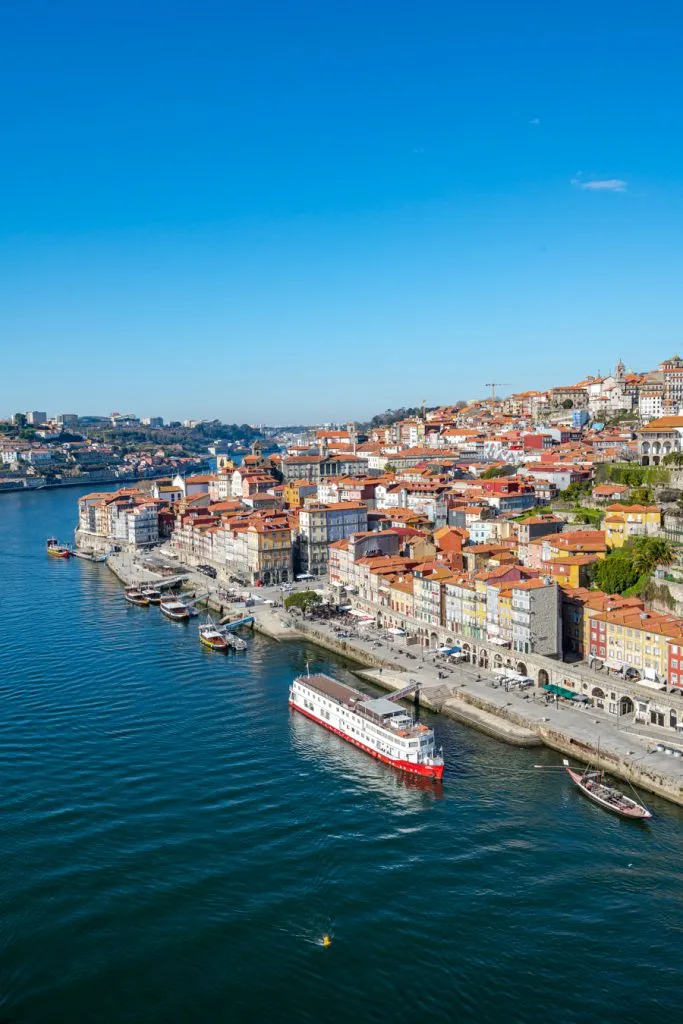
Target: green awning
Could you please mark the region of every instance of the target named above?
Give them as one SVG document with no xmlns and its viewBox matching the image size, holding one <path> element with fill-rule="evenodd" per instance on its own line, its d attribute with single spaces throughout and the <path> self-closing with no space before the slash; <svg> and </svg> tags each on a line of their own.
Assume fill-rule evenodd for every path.
<svg viewBox="0 0 683 1024">
<path fill-rule="evenodd" d="M 560 697 L 571 699 L 577 694 L 573 691 L 555 684 L 548 683 L 543 685 L 543 689 Z"/>
</svg>

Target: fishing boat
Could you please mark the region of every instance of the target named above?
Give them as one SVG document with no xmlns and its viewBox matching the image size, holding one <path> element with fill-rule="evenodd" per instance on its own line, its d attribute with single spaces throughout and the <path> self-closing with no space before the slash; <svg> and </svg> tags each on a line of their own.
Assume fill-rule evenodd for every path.
<svg viewBox="0 0 683 1024">
<path fill-rule="evenodd" d="M 574 783 L 587 797 L 600 806 L 622 817 L 634 820 L 645 820 L 652 817 L 652 813 L 638 800 L 627 796 L 619 790 L 604 781 L 605 772 L 594 770 L 589 766 L 581 772 L 571 767 L 568 760 L 564 759 L 563 764 L 568 774 Z"/>
<path fill-rule="evenodd" d="M 50 557 L 66 559 L 70 557 L 71 553 L 70 549 L 65 545 L 58 542 L 56 538 L 52 537 L 47 539 L 46 546 L 47 553 Z"/>
<path fill-rule="evenodd" d="M 147 599 L 150 604 L 160 604 L 162 599 L 162 592 L 154 588 L 145 588 L 142 592 Z"/>
<path fill-rule="evenodd" d="M 190 615 L 190 610 L 184 602 L 176 599 L 169 599 L 160 601 L 160 611 L 169 618 L 175 621 L 185 621 L 189 619 Z"/>
<path fill-rule="evenodd" d="M 132 604 L 144 607 L 148 606 L 150 603 L 149 599 L 143 592 L 136 588 L 129 588 L 124 591 L 124 598 Z"/>
<path fill-rule="evenodd" d="M 199 627 L 199 632 L 200 642 L 205 646 L 212 650 L 224 652 L 227 652 L 229 645 L 227 639 L 220 630 L 210 621 Z"/>
<path fill-rule="evenodd" d="M 419 686 L 417 682 L 387 697 L 371 698 L 366 694 L 323 674 L 309 675 L 293 679 L 289 694 L 289 703 L 292 708 L 374 757 L 405 772 L 438 781 L 442 779 L 444 768 L 443 754 L 436 751 L 434 732 L 427 726 L 416 722 L 395 700 Z"/>
</svg>

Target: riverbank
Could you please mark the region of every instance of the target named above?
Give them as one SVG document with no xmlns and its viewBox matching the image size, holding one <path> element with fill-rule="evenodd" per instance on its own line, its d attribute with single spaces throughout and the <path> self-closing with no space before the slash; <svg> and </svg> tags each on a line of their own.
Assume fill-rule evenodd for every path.
<svg viewBox="0 0 683 1024">
<path fill-rule="evenodd" d="M 618 727 L 606 712 L 576 703 L 551 701 L 538 689 L 525 693 L 515 689 L 508 692 L 491 676 L 467 662 L 449 669 L 428 660 L 421 660 L 408 666 L 400 663 L 407 657 L 398 644 L 380 644 L 374 639 L 338 639 L 325 624 L 305 622 L 298 627 L 299 635 L 329 650 L 361 663 L 365 668 L 354 670 L 359 677 L 388 690 L 400 690 L 410 678 L 419 678 L 421 684 L 419 700 L 428 709 L 447 716 L 510 745 L 527 747 L 544 745 L 578 761 L 595 765 L 640 788 L 683 806 L 683 758 L 674 758 L 656 750 L 657 738 L 642 729 Z"/>
<path fill-rule="evenodd" d="M 51 491 L 73 487 L 98 487 L 102 485 L 113 484 L 124 485 L 130 483 L 143 484 L 147 482 L 151 483 L 158 479 L 162 479 L 173 475 L 173 470 L 167 468 L 163 471 L 148 473 L 142 476 L 134 474 L 119 475 L 113 472 L 97 471 L 90 473 L 86 471 L 78 477 L 72 477 L 52 482 L 46 482 L 46 478 L 38 477 L 23 477 L 16 481 L 0 481 L 0 494 L 5 493 L 9 494 L 42 491 Z M 191 468 L 195 473 L 204 467 L 201 461 Z"/>
<path fill-rule="evenodd" d="M 276 604 L 257 601 L 249 609 L 256 631 L 278 642 L 307 641 L 356 663 L 359 677 L 388 690 L 399 690 L 411 678 L 420 678 L 420 702 L 426 708 L 456 720 L 505 743 L 521 747 L 546 746 L 584 763 L 591 763 L 647 791 L 683 806 L 683 758 L 674 758 L 656 750 L 657 738 L 642 728 L 622 727 L 604 711 L 570 702 L 550 701 L 538 687 L 531 692 L 505 691 L 490 674 L 465 662 L 454 667 L 436 663 L 418 647 L 421 656 L 411 661 L 406 645 L 381 639 L 374 630 L 363 636 L 340 638 L 328 623 L 295 618 L 279 606 L 282 594 Z M 206 596 L 197 602 L 226 621 L 244 615 L 244 605 L 227 602 L 223 586 L 186 565 L 169 567 L 185 575 L 184 589 Z M 110 556 L 106 563 L 124 585 L 159 582 L 164 576 L 145 565 L 146 555 L 122 552 Z"/>
</svg>

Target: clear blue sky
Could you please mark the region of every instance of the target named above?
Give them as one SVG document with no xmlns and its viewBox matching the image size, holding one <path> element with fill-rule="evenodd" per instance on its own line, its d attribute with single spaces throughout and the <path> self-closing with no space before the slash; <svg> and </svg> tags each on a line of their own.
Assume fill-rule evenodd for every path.
<svg viewBox="0 0 683 1024">
<path fill-rule="evenodd" d="M 484 383 L 494 378 L 514 389 L 563 383 L 614 364 L 617 358 L 646 369 L 681 347 L 681 283 L 683 276 L 683 87 L 680 54 L 683 13 L 677 3 L 584 3 L 349 0 L 221 0 L 119 0 L 115 3 L 21 1 L 0 10 L 0 195 L 0 414 L 31 408 L 82 413 L 115 411 L 272 423 L 368 416 L 389 406 L 444 402 L 485 394 Z"/>
</svg>

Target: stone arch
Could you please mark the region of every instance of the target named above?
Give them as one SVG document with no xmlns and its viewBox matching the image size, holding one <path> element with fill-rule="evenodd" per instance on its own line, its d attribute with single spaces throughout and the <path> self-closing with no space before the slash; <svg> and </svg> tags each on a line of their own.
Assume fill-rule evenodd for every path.
<svg viewBox="0 0 683 1024">
<path fill-rule="evenodd" d="M 479 658 L 478 663 L 480 668 L 488 668 L 488 651 L 484 648 L 482 648 L 479 653 Z"/>
<path fill-rule="evenodd" d="M 454 642 L 454 640 L 450 637 L 446 639 L 445 644 L 447 646 L 453 646 Z"/>
<path fill-rule="evenodd" d="M 603 690 L 599 687 L 595 686 L 592 690 L 592 696 L 599 699 L 605 699 L 605 694 Z"/>
<path fill-rule="evenodd" d="M 382 612 L 377 612 L 376 619 L 376 623 L 378 628 L 382 628 L 383 626 L 383 619 Z"/>
<path fill-rule="evenodd" d="M 538 673 L 538 684 L 540 688 L 549 684 L 549 676 L 548 672 L 544 669 L 540 669 Z"/>
<path fill-rule="evenodd" d="M 619 715 L 633 714 L 635 710 L 634 703 L 628 695 L 623 695 L 619 701 Z"/>
<path fill-rule="evenodd" d="M 439 640 L 437 632 L 432 632 L 429 637 L 429 643 L 432 648 L 438 648 L 439 644 Z"/>
<path fill-rule="evenodd" d="M 496 653 L 493 659 L 493 668 L 501 668 L 503 663 L 502 654 Z"/>
<path fill-rule="evenodd" d="M 522 675 L 527 676 L 527 665 L 521 661 L 517 663 L 516 671 Z"/>
</svg>

